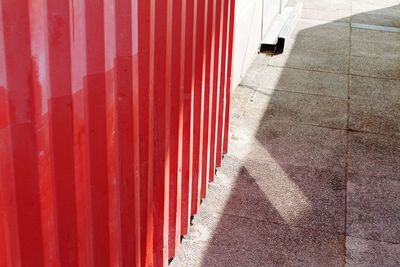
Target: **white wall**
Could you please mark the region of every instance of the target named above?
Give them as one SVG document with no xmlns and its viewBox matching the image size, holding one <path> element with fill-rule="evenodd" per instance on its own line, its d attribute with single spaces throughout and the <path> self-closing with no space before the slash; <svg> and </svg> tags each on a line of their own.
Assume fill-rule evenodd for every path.
<svg viewBox="0 0 400 267">
<path fill-rule="evenodd" d="M 280 10 L 280 1 L 274 0 L 264 0 L 263 7 L 263 37 L 265 37 L 273 22 L 277 15 L 279 14 Z"/>
<path fill-rule="evenodd" d="M 234 43 L 233 74 L 234 78 L 233 81 L 234 88 L 239 84 L 243 76 L 246 72 L 258 50 L 261 39 L 261 31 L 262 27 L 261 23 L 262 19 L 262 6 L 263 0 L 236 0 L 235 15 L 235 38 Z"/>
<path fill-rule="evenodd" d="M 235 17 L 235 38 L 234 42 L 233 83 L 234 88 L 238 85 L 247 71 L 259 49 L 262 37 L 267 31 L 280 10 L 281 4 L 287 2 L 284 0 L 236 0 Z"/>
</svg>

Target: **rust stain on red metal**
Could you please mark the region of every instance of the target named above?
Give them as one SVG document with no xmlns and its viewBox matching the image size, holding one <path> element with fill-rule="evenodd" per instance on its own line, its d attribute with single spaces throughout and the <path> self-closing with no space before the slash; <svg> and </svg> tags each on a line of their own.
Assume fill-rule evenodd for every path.
<svg viewBox="0 0 400 267">
<path fill-rule="evenodd" d="M 208 183 L 213 181 L 216 167 L 220 166 L 223 153 L 227 153 L 232 63 L 234 12 L 234 0 L 165 0 L 114 0 L 110 1 L 50 0 L 27 1 L 2 0 L 0 6 L 0 266 L 165 266 L 179 249 L 180 237 L 188 233 L 191 216 L 198 212 L 201 199 L 206 197 Z"/>
</svg>

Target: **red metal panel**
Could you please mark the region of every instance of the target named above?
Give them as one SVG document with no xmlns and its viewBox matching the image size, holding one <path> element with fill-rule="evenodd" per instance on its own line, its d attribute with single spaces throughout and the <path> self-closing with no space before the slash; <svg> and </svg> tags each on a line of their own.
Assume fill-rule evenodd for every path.
<svg viewBox="0 0 400 267">
<path fill-rule="evenodd" d="M 223 152 L 224 154 L 228 153 L 229 128 L 230 117 L 231 99 L 232 84 L 233 60 L 234 29 L 235 23 L 235 0 L 229 0 L 228 25 L 228 39 L 227 44 L 228 48 L 227 61 L 227 68 L 226 101 L 225 108 L 224 129 Z"/>
<path fill-rule="evenodd" d="M 205 55 L 206 59 L 205 78 L 204 111 L 203 138 L 203 168 L 202 173 L 203 177 L 202 190 L 201 195 L 203 199 L 207 193 L 208 184 L 210 180 L 210 175 L 214 173 L 211 171 L 211 153 L 208 152 L 211 151 L 211 127 L 213 111 L 212 112 L 213 104 L 213 94 L 212 90 L 213 86 L 215 50 L 215 40 L 216 18 L 216 0 L 209 0 L 207 13 L 208 21 L 207 25 L 206 44 L 206 48 Z"/>
<path fill-rule="evenodd" d="M 208 184 L 214 177 L 215 167 L 220 164 L 221 155 L 226 152 L 229 120 L 230 76 L 232 65 L 233 18 L 234 0 L 164 0 L 103 0 L 99 1 L 61 0 L 14 1 L 2 0 L 0 6 L 0 266 L 164 266 L 176 253 L 181 235 L 187 234 L 191 216 L 198 212 L 201 198 L 206 196 Z"/>
<path fill-rule="evenodd" d="M 170 175 L 169 230 L 169 258 L 171 258 L 175 255 L 180 242 L 181 222 L 181 206 L 182 184 L 182 149 L 183 127 L 183 103 L 184 85 L 183 86 L 184 68 L 180 65 L 184 65 L 184 55 L 185 51 L 184 40 L 182 32 L 183 27 L 182 23 L 184 18 L 185 12 L 182 1 L 174 1 L 173 5 L 172 40 L 173 45 L 172 49 L 171 76 L 172 74 L 171 99 L 171 118 L 170 151 Z"/>
<path fill-rule="evenodd" d="M 200 205 L 201 196 L 200 195 L 201 191 L 202 167 L 203 132 L 203 126 L 202 124 L 203 120 L 204 98 L 204 82 L 205 60 L 204 51 L 206 38 L 205 38 L 207 26 L 207 0 L 197 1 L 197 6 L 196 11 L 197 15 L 196 26 L 196 42 L 195 61 L 194 94 L 193 126 L 193 136 L 195 136 L 193 144 L 193 171 L 192 175 L 193 179 L 192 184 L 192 215 L 197 213 Z"/>
<path fill-rule="evenodd" d="M 78 251 L 76 245 L 78 240 L 77 223 L 79 217 L 77 213 L 75 194 L 76 188 L 74 177 L 74 133 L 73 129 L 74 117 L 71 107 L 73 99 L 72 94 L 73 81 L 72 76 L 73 69 L 71 57 L 71 29 L 67 25 L 63 27 L 59 26 L 57 30 L 60 37 L 56 41 L 54 30 L 60 21 L 70 21 L 69 7 L 68 3 L 55 3 L 42 1 L 41 5 L 37 7 L 36 11 L 46 10 L 45 6 L 47 5 L 47 14 L 37 14 L 37 16 L 43 20 L 41 25 L 37 26 L 48 32 L 46 37 L 50 39 L 50 42 L 42 41 L 43 47 L 37 51 L 38 56 L 48 49 L 48 68 L 49 92 L 51 96 L 48 100 L 51 135 L 51 139 L 50 143 L 52 148 L 53 162 L 52 163 L 57 204 L 58 237 L 58 241 L 59 257 L 59 263 L 63 265 L 73 264 L 77 264 L 78 260 Z M 67 253 L 59 253 L 62 251 L 70 251 Z"/>
<path fill-rule="evenodd" d="M 115 251 L 113 252 L 115 265 L 130 266 L 140 266 L 140 203 L 139 148 L 139 101 L 138 88 L 139 84 L 138 61 L 138 6 L 137 0 L 132 1 L 118 0 L 115 3 L 115 17 L 116 59 L 115 63 L 116 87 L 115 99 L 116 107 L 116 116 L 117 146 L 118 162 L 116 162 L 117 170 L 117 187 L 115 191 L 114 203 L 115 216 L 119 216 L 116 220 L 115 230 L 111 229 L 117 233 L 113 247 Z"/>
<path fill-rule="evenodd" d="M 222 48 L 222 42 L 223 12 L 223 8 L 224 0 L 216 2 L 216 14 L 215 39 L 214 48 L 215 46 L 214 57 L 213 82 L 213 86 L 211 91 L 213 95 L 212 97 L 211 122 L 210 120 L 211 125 L 210 150 L 207 152 L 210 153 L 210 161 L 209 178 L 211 182 L 214 180 L 216 165 L 217 138 L 218 126 L 219 103 L 220 93 L 221 66 L 222 58 L 221 60 Z"/>
<path fill-rule="evenodd" d="M 219 87 L 220 89 L 218 114 L 217 123 L 218 128 L 217 131 L 216 156 L 216 168 L 221 166 L 223 147 L 224 127 L 225 111 L 226 97 L 225 99 L 226 91 L 226 84 L 227 76 L 226 78 L 227 60 L 227 43 L 228 37 L 227 39 L 228 27 L 228 18 L 229 0 L 225 0 L 223 5 L 222 28 L 222 36 L 221 41 L 222 45 L 221 58 L 220 84 Z"/>
<path fill-rule="evenodd" d="M 153 140 L 150 140 L 152 148 L 150 157 L 152 162 L 151 165 L 153 180 L 153 216 L 154 222 L 153 253 L 153 262 L 154 266 L 163 266 L 168 259 L 168 246 L 169 192 L 169 172 L 170 162 L 169 157 L 170 133 L 170 114 L 171 92 L 171 71 L 170 67 L 171 63 L 172 9 L 172 0 L 166 1 L 155 1 L 155 17 L 157 21 L 154 28 L 154 49 L 155 53 L 154 60 L 153 84 L 153 88 L 150 87 L 151 94 L 150 96 L 153 100 L 153 114 L 149 118 L 152 122 Z"/>
<path fill-rule="evenodd" d="M 184 83 L 184 97 L 183 120 L 183 135 L 182 168 L 182 203 L 181 207 L 182 217 L 181 234 L 186 236 L 190 224 L 192 191 L 192 168 L 193 146 L 193 118 L 194 76 L 195 53 L 194 53 L 196 46 L 195 23 L 196 17 L 194 0 L 185 0 L 183 1 L 186 6 L 186 17 L 185 15 L 186 22 L 184 27 L 185 29 L 185 56 L 184 63 L 185 61 Z"/>
<path fill-rule="evenodd" d="M 153 266 L 153 216 L 152 212 L 153 194 L 152 195 L 153 181 L 149 169 L 150 141 L 151 135 L 149 118 L 151 113 L 150 85 L 152 85 L 152 75 L 154 51 L 152 38 L 154 30 L 154 0 L 147 1 L 137 1 L 138 19 L 138 37 L 137 41 L 138 45 L 138 96 L 140 107 L 138 110 L 139 129 L 139 151 L 140 197 L 140 230 L 141 266 Z"/>
<path fill-rule="evenodd" d="M 41 177 L 38 170 L 39 163 L 37 147 L 37 137 L 35 133 L 38 125 L 34 114 L 40 115 L 39 110 L 41 102 L 41 88 L 33 81 L 38 81 L 37 66 L 31 56 L 31 46 L 29 9 L 27 1 L 1 1 L 2 9 L 1 19 L 3 25 L 2 38 L 3 42 L 4 64 L 5 69 L 0 70 L 6 76 L 2 79 L 4 83 L 0 85 L 4 91 L 8 108 L 8 118 L 1 130 L 1 136 L 6 138 L 1 140 L 1 159 L 6 161 L 6 166 L 2 167 L 0 176 L 2 186 L 5 186 L 3 192 L 10 192 L 2 197 L 3 208 L 11 213 L 2 213 L 2 219 L 5 223 L 4 235 L 11 242 L 5 245 L 9 264 L 26 265 L 30 263 L 36 265 L 44 265 L 42 222 L 40 206 L 39 181 Z M 40 156 L 48 158 L 47 150 Z M 1 264 L 6 266 L 6 259 L 1 259 Z M 54 228 L 54 223 L 51 223 L 50 228 Z M 39 104 L 35 110 L 35 104 Z M 10 196 L 12 191 L 14 195 Z M 12 252 L 15 248 L 16 252 Z"/>
</svg>

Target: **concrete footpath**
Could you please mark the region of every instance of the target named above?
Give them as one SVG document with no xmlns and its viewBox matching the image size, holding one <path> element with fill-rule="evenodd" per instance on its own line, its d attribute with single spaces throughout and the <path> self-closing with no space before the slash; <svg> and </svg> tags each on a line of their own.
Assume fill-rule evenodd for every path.
<svg viewBox="0 0 400 267">
<path fill-rule="evenodd" d="M 170 265 L 175 267 L 258 266 L 400 266 L 400 0 L 305 0 L 302 16 L 283 54 L 271 57 L 259 54 L 241 84 L 233 93 L 230 150 L 217 174 L 216 181 L 210 185 L 209 194 L 202 204 L 200 213 L 195 217 L 189 234 L 184 238 L 178 254 Z"/>
</svg>

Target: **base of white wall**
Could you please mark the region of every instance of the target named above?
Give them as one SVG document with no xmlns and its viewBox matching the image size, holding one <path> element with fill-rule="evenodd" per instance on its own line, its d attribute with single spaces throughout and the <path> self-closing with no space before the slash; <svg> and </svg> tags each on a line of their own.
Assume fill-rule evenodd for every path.
<svg viewBox="0 0 400 267">
<path fill-rule="evenodd" d="M 238 85 L 252 63 L 260 48 L 262 37 L 266 35 L 274 21 L 288 1 L 286 0 L 236 0 L 235 19 L 235 34 L 233 58 L 233 84 L 234 88 Z"/>
</svg>

